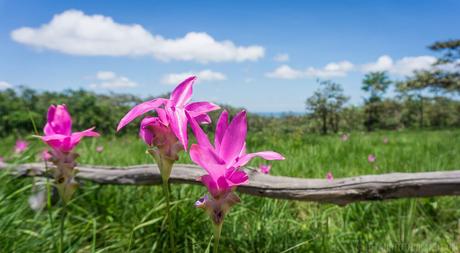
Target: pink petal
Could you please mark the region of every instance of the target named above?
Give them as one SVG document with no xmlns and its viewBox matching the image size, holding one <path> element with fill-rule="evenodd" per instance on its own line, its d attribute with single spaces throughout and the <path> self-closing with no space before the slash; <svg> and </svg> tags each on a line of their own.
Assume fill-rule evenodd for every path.
<svg viewBox="0 0 460 253">
<path fill-rule="evenodd" d="M 200 124 L 207 124 L 211 123 L 211 119 L 209 115 L 205 114 L 200 114 L 202 115 L 199 115 L 193 118 Z"/>
<path fill-rule="evenodd" d="M 70 135 L 72 130 L 72 120 L 70 115 L 65 104 L 62 105 L 56 105 L 58 106 L 51 105 L 48 110 L 47 119 L 47 123 L 45 126 L 44 131 L 46 135 L 57 134 Z"/>
<path fill-rule="evenodd" d="M 198 124 L 195 119 L 191 118 L 187 111 L 186 113 L 189 120 L 190 125 L 195 136 L 199 145 L 202 147 L 212 149 L 214 149 L 209 141 L 208 137 L 201 128 Z"/>
<path fill-rule="evenodd" d="M 232 163 L 241 151 L 244 146 L 247 130 L 247 124 L 246 113 L 244 110 L 237 114 L 230 124 L 226 130 L 222 140 L 219 152 L 220 157 L 221 157 L 228 163 Z"/>
<path fill-rule="evenodd" d="M 219 193 L 226 192 L 226 191 L 230 191 L 231 189 L 231 185 L 229 184 L 228 183 L 225 177 L 223 176 L 222 176 L 218 178 L 217 183 L 219 189 Z"/>
<path fill-rule="evenodd" d="M 187 126 L 187 122 L 188 122 L 186 114 L 184 109 L 179 108 L 171 109 L 173 108 L 168 108 L 167 110 L 168 118 L 171 128 L 179 141 L 183 144 L 184 150 L 187 150 L 188 145 Z"/>
<path fill-rule="evenodd" d="M 189 102 L 191 98 L 192 94 L 192 88 L 194 83 L 196 79 L 196 76 L 191 76 L 182 82 L 175 88 L 170 97 L 170 101 L 168 102 L 168 106 L 171 107 L 175 107 L 184 108 L 185 104 Z"/>
<path fill-rule="evenodd" d="M 200 166 L 207 171 L 210 176 L 215 179 L 225 174 L 225 164 L 212 150 L 208 149 L 196 144 L 193 144 L 190 149 L 190 156 L 192 161 Z"/>
<path fill-rule="evenodd" d="M 269 174 L 271 169 L 271 165 L 265 165 L 261 164 L 259 167 L 260 172 L 261 172 L 265 174 Z"/>
<path fill-rule="evenodd" d="M 327 180 L 329 181 L 333 181 L 334 178 L 332 172 L 328 172 L 326 176 Z"/>
<path fill-rule="evenodd" d="M 196 117 L 200 115 L 208 113 L 208 112 L 220 109 L 220 107 L 219 106 L 209 102 L 193 102 L 195 103 L 191 103 L 185 106 L 185 108 L 189 113 L 192 117 Z"/>
<path fill-rule="evenodd" d="M 216 152 L 219 153 L 220 151 L 220 147 L 224 134 L 228 127 L 228 113 L 225 109 L 221 114 L 217 122 L 216 128 L 215 137 L 214 143 Z"/>
<path fill-rule="evenodd" d="M 98 137 L 100 136 L 98 132 L 92 131 L 96 128 L 94 127 L 91 128 L 80 132 L 78 132 L 72 133 L 69 144 L 66 143 L 66 140 L 64 140 L 64 144 L 65 149 L 69 149 L 66 151 L 68 151 L 72 150 L 75 146 L 79 144 L 80 140 L 84 137 Z"/>
<path fill-rule="evenodd" d="M 48 151 L 47 149 L 44 149 L 41 154 L 41 158 L 43 161 L 47 161 L 51 159 L 52 157 L 52 156 Z"/>
<path fill-rule="evenodd" d="M 201 182 L 205 185 L 212 196 L 215 197 L 219 195 L 219 188 L 216 181 L 209 175 L 205 175 L 201 177 Z"/>
<path fill-rule="evenodd" d="M 170 125 L 169 124 L 169 123 L 166 112 L 164 109 L 160 108 L 156 108 L 157 113 L 159 120 L 160 118 L 161 123 L 165 125 L 166 126 Z"/>
<path fill-rule="evenodd" d="M 139 116 L 164 104 L 167 100 L 162 98 L 158 98 L 153 100 L 142 103 L 135 106 L 121 119 L 117 127 L 117 131 L 118 131 Z"/>
<path fill-rule="evenodd" d="M 42 136 L 41 139 L 48 145 L 52 148 L 56 150 L 63 150 L 61 149 L 63 143 L 66 138 L 70 140 L 70 137 L 65 135 L 57 134 L 52 135 Z"/>
<path fill-rule="evenodd" d="M 47 116 L 47 122 L 52 121 L 52 120 L 54 117 L 54 116 L 56 109 L 55 105 L 51 105 L 48 109 Z M 49 124 L 50 123 L 46 123 L 44 129 L 45 136 L 46 135 L 51 135 L 56 134 L 53 129 Z"/>
<path fill-rule="evenodd" d="M 155 117 L 145 117 L 141 122 L 141 124 L 139 134 L 141 138 L 146 144 L 150 146 L 153 144 L 153 140 L 154 136 L 152 132 L 145 128 L 149 127 L 147 126 L 155 122 L 159 121 L 159 118 Z"/>
<path fill-rule="evenodd" d="M 266 160 L 284 160 L 285 158 L 281 155 L 278 153 L 271 151 L 260 151 L 262 152 L 250 153 L 245 155 L 241 157 L 240 158 L 235 164 L 234 166 L 238 168 L 245 165 L 252 159 L 255 157 L 260 157 Z"/>
<path fill-rule="evenodd" d="M 229 168 L 231 169 L 227 169 L 225 176 L 228 181 L 230 182 L 230 186 L 234 186 L 238 185 L 245 184 L 248 182 L 249 178 L 246 172 L 242 171 L 243 170 L 238 170 L 234 168 Z"/>
</svg>

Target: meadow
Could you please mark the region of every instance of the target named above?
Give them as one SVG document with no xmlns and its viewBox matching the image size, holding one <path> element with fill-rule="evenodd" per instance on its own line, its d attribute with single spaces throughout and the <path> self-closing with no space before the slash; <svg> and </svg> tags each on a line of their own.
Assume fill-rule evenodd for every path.
<svg viewBox="0 0 460 253">
<path fill-rule="evenodd" d="M 224 223 L 220 246 L 221 252 L 457 252 L 460 248 L 460 202 L 458 197 L 446 197 L 354 203 L 343 207 L 327 204 L 269 199 L 239 194 L 243 202 L 232 208 Z M 272 174 L 309 178 L 325 178 L 328 172 L 332 172 L 335 178 L 384 173 L 453 170 L 460 168 L 460 130 L 447 130 L 352 132 L 347 141 L 342 141 L 339 135 L 319 135 L 300 132 L 286 133 L 268 130 L 249 133 L 247 143 L 248 151 L 275 150 L 283 154 L 287 160 L 273 162 Z M 167 232 L 164 228 L 165 201 L 160 186 L 112 186 L 83 182 L 68 207 L 69 211 L 65 226 L 65 252 L 168 252 Z M 59 231 L 59 205 L 36 213 L 29 207 L 28 198 L 37 186 L 32 178 L 15 178 L 3 170 L 0 174 L 0 252 L 55 252 Z M 212 232 L 211 223 L 204 212 L 194 207 L 194 202 L 206 192 L 205 187 L 188 185 L 172 185 L 174 226 L 178 252 L 205 252 L 210 250 Z M 145 144 L 135 136 L 91 138 L 83 141 L 76 150 L 80 154 L 79 163 L 122 166 L 153 163 L 151 157 L 145 153 Z M 45 146 L 37 140 L 29 139 L 31 147 L 20 156 L 13 155 L 14 137 L 1 139 L 0 155 L 9 158 L 8 162 L 29 162 L 38 160 L 38 155 Z M 187 155 L 183 152 L 178 163 L 191 163 Z M 368 154 L 376 154 L 376 163 L 368 163 Z M 255 158 L 249 166 L 257 167 L 263 161 Z M 104 151 L 99 153 L 95 151 L 97 146 L 104 146 Z M 386 136 L 388 143 L 382 141 Z"/>
</svg>

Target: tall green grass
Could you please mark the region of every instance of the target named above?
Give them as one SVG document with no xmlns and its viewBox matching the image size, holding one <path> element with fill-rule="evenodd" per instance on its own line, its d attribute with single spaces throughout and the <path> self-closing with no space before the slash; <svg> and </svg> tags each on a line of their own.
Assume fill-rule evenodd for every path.
<svg viewBox="0 0 460 253">
<path fill-rule="evenodd" d="M 342 207 L 325 204 L 267 199 L 239 194 L 242 198 L 242 203 L 234 207 L 224 222 L 220 247 L 221 252 L 458 252 L 460 244 L 459 234 L 460 202 L 459 197 L 445 197 L 357 203 Z M 272 174 L 290 176 L 314 178 L 324 178 L 329 170 L 336 178 L 368 174 L 372 174 L 460 169 L 460 130 L 446 130 L 442 131 L 409 131 L 399 132 L 351 133 L 349 141 L 342 142 L 339 136 L 303 135 L 299 133 L 260 132 L 250 134 L 247 144 L 249 151 L 264 150 L 274 150 L 284 154 L 287 160 L 273 163 Z M 160 186 L 111 186 L 82 182 L 81 187 L 68 207 L 69 213 L 66 221 L 65 246 L 66 252 L 168 252 L 167 232 L 164 228 L 165 199 Z M 38 213 L 31 210 L 27 201 L 34 186 L 31 178 L 16 178 L 2 171 L 0 175 L 0 252 L 54 252 L 59 233 L 59 205 L 50 210 L 51 220 L 46 209 Z M 207 216 L 200 210 L 193 208 L 194 202 L 206 192 L 205 187 L 188 185 L 172 185 L 172 193 L 174 200 L 172 204 L 176 242 L 179 252 L 204 252 L 209 249 L 212 232 L 212 228 Z M 83 164 L 107 164 L 120 166 L 152 163 L 151 157 L 145 153 L 145 145 L 135 137 L 102 138 L 83 141 L 78 148 L 80 155 L 79 162 Z M 45 146 L 33 139 L 32 146 L 25 154 L 16 157 L 12 156 L 13 138 L 0 140 L 0 155 L 11 158 L 15 162 L 28 162 L 36 160 L 36 154 Z M 366 157 L 370 154 L 375 154 L 378 161 L 374 164 L 369 164 Z M 180 156 L 180 163 L 190 163 L 186 153 Z M 94 152 L 98 145 L 105 146 L 102 153 Z M 255 167 L 265 161 L 255 160 L 249 165 Z M 383 143 L 384 136 L 389 138 L 388 145 Z"/>
</svg>

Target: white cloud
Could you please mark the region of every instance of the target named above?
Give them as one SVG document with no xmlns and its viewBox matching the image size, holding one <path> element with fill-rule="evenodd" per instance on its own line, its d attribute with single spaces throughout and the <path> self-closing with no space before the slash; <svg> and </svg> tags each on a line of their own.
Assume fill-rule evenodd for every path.
<svg viewBox="0 0 460 253">
<path fill-rule="evenodd" d="M 407 76 L 412 74 L 416 70 L 427 70 L 433 68 L 433 64 L 436 62 L 436 58 L 432 56 L 422 56 L 408 57 L 404 57 L 396 61 L 394 61 L 389 55 L 384 55 L 379 57 L 376 62 L 365 64 L 361 68 L 363 72 L 380 71 L 387 71 L 391 74 L 402 76 Z"/>
<path fill-rule="evenodd" d="M 336 62 L 329 63 L 322 68 L 323 69 L 318 69 L 313 67 L 309 67 L 306 72 L 306 75 L 310 77 L 328 78 L 333 77 L 339 77 L 346 76 L 348 72 L 352 70 L 354 66 L 351 62 L 347 61 L 340 61 L 342 62 L 334 63 Z"/>
<path fill-rule="evenodd" d="M 393 61 L 391 57 L 387 55 L 382 55 L 384 56 L 379 57 L 376 62 L 373 62 L 362 65 L 361 69 L 362 69 L 363 72 L 368 72 L 385 71 L 389 71 L 393 66 Z"/>
<path fill-rule="evenodd" d="M 304 76 L 304 72 L 303 74 L 302 71 L 296 70 L 287 65 L 282 65 L 273 71 L 268 73 L 266 73 L 266 76 L 270 78 L 285 79 L 298 79 Z"/>
<path fill-rule="evenodd" d="M 220 72 L 215 72 L 211 70 L 208 69 L 197 72 L 192 72 L 192 71 L 180 73 L 172 73 L 165 75 L 162 79 L 162 83 L 168 84 L 175 85 L 179 84 L 182 81 L 191 76 L 195 75 L 198 77 L 197 81 L 222 81 L 227 79 L 226 75 Z"/>
<path fill-rule="evenodd" d="M 41 49 L 47 49 L 73 55 L 98 56 L 128 56 L 151 55 L 158 59 L 166 61 L 172 60 L 197 61 L 202 63 L 213 62 L 234 61 L 238 62 L 247 61 L 255 61 L 265 56 L 265 49 L 259 45 L 246 46 L 238 46 L 229 40 L 217 41 L 205 32 L 189 32 L 183 38 L 169 39 L 151 33 L 138 24 L 119 24 L 110 17 L 99 15 L 88 15 L 78 10 L 68 10 L 54 16 L 50 22 L 37 28 L 23 27 L 12 31 L 11 36 L 14 41 Z"/>
<path fill-rule="evenodd" d="M 116 74 L 114 72 L 110 71 L 99 71 L 98 73 L 97 71 L 96 78 L 99 80 L 110 80 L 116 78 Z"/>
<path fill-rule="evenodd" d="M 0 90 L 5 89 L 12 88 L 13 86 L 9 83 L 5 81 L 0 81 Z"/>
<path fill-rule="evenodd" d="M 297 79 L 310 77 L 313 78 L 322 78 L 339 77 L 346 76 L 349 71 L 353 70 L 354 66 L 351 62 L 347 61 L 343 61 L 337 63 L 333 62 L 326 65 L 322 68 L 318 68 L 310 67 L 305 70 L 294 69 L 287 65 L 283 65 L 279 67 L 273 71 L 265 74 L 268 78 L 288 79 Z"/>
<path fill-rule="evenodd" d="M 274 60 L 278 62 L 285 62 L 289 61 L 289 55 L 284 53 L 285 54 L 279 54 L 274 57 Z"/>
<path fill-rule="evenodd" d="M 135 82 L 126 77 L 117 75 L 116 73 L 109 71 L 98 71 L 95 76 L 96 82 L 93 83 L 89 85 L 92 88 L 119 89 L 124 88 L 133 88 L 138 86 L 139 85 Z"/>
<path fill-rule="evenodd" d="M 273 71 L 266 74 L 266 77 L 284 79 L 297 79 L 310 77 L 311 78 L 320 78 L 343 77 L 353 71 L 360 71 L 366 73 L 376 71 L 388 71 L 391 75 L 402 76 L 406 76 L 410 75 L 417 70 L 427 70 L 435 68 L 444 69 L 455 69 L 451 66 L 432 66 L 436 62 L 436 58 L 432 56 L 426 56 L 404 57 L 395 61 L 389 55 L 383 55 L 374 62 L 372 62 L 356 66 L 349 61 L 333 62 L 327 64 L 322 68 L 309 67 L 305 70 L 291 68 L 289 65 L 282 65 Z"/>
</svg>

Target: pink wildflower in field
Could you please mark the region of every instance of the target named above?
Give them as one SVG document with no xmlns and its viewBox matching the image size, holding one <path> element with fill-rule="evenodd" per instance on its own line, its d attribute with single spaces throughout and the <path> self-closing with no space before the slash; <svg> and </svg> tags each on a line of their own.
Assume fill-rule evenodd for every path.
<svg viewBox="0 0 460 253">
<path fill-rule="evenodd" d="M 271 169 L 271 165 L 269 165 L 261 164 L 259 167 L 260 172 L 264 173 L 265 174 L 269 174 Z"/>
<path fill-rule="evenodd" d="M 215 132 L 214 147 L 210 142 L 207 136 L 199 126 L 198 123 L 189 116 L 192 128 L 196 137 L 198 144 L 193 144 L 190 149 L 190 156 L 193 162 L 205 169 L 208 174 L 201 177 L 201 181 L 208 189 L 211 196 L 207 196 L 201 199 L 197 202 L 197 206 L 206 210 L 210 216 L 215 225 L 221 226 L 225 215 L 233 205 L 241 201 L 233 191 L 237 186 L 248 182 L 248 177 L 247 173 L 239 168 L 248 163 L 253 157 L 261 157 L 267 160 L 282 160 L 285 158 L 278 153 L 271 151 L 265 151 L 246 154 L 246 141 L 247 125 L 246 112 L 242 111 L 235 116 L 229 125 L 228 120 L 228 114 L 225 110 L 221 115 L 217 123 Z"/>
<path fill-rule="evenodd" d="M 368 155 L 368 162 L 370 163 L 374 163 L 376 160 L 376 156 L 372 154 Z"/>
<path fill-rule="evenodd" d="M 99 137 L 98 133 L 94 131 L 94 127 L 81 132 L 72 132 L 72 119 L 67 109 L 66 105 L 51 105 L 48 110 L 47 117 L 47 122 L 44 128 L 45 136 L 39 136 L 47 145 L 51 147 L 51 157 L 47 158 L 57 167 L 53 170 L 56 187 L 58 190 L 63 201 L 68 203 L 79 184 L 74 180 L 75 172 L 74 168 L 76 164 L 75 160 L 78 156 L 78 154 L 73 152 L 73 150 L 79 143 L 83 137 Z"/>
<path fill-rule="evenodd" d="M 47 161 L 51 159 L 52 157 L 52 156 L 47 149 L 44 149 L 41 154 L 41 158 L 43 161 Z"/>
<path fill-rule="evenodd" d="M 200 123 L 210 123 L 211 120 L 207 113 L 221 108 L 213 103 L 205 102 L 197 102 L 189 103 L 192 95 L 192 87 L 197 77 L 192 76 L 180 83 L 173 91 L 169 99 L 159 98 L 139 104 L 132 108 L 120 121 L 117 127 L 117 132 L 139 116 L 153 110 L 157 111 L 157 117 L 146 117 L 141 125 L 141 136 L 148 145 L 165 144 L 160 141 L 154 142 L 154 138 L 160 138 L 166 131 L 171 131 L 186 151 L 188 145 L 187 128 L 188 120 L 186 114 L 187 113 L 193 118 Z M 168 128 L 167 130 L 161 127 Z"/>
<path fill-rule="evenodd" d="M 0 156 L 0 165 L 4 165 L 5 163 L 4 162 L 4 158 Z"/>
<path fill-rule="evenodd" d="M 326 177 L 329 182 L 332 182 L 334 179 L 332 172 L 328 172 L 326 176 Z"/>
<path fill-rule="evenodd" d="M 389 140 L 387 137 L 384 137 L 383 142 L 384 144 L 388 144 Z"/>
<path fill-rule="evenodd" d="M 56 152 L 63 153 L 68 153 L 72 151 L 79 143 L 83 137 L 98 137 L 99 135 L 97 132 L 93 131 L 95 127 L 85 130 L 81 132 L 72 132 L 72 120 L 70 115 L 67 109 L 66 105 L 51 105 L 48 110 L 47 118 L 47 122 L 44 128 L 45 136 L 39 137 Z"/>
<path fill-rule="evenodd" d="M 348 141 L 349 137 L 349 135 L 347 134 L 343 134 L 341 137 L 341 139 L 343 142 Z"/>
<path fill-rule="evenodd" d="M 14 150 L 16 154 L 19 154 L 24 152 L 28 147 L 28 142 L 24 140 L 17 140 L 15 146 Z"/>
<path fill-rule="evenodd" d="M 99 146 L 97 147 L 96 148 L 96 152 L 100 153 L 104 151 L 104 147 L 103 146 Z"/>
<path fill-rule="evenodd" d="M 136 118 L 150 111 L 156 111 L 157 117 L 147 116 L 142 120 L 139 134 L 143 141 L 150 147 L 149 152 L 155 159 L 160 166 L 160 172 L 164 181 L 168 180 L 172 169 L 172 165 L 178 158 L 178 153 L 182 150 L 187 150 L 188 144 L 187 128 L 190 117 L 199 123 L 210 123 L 211 120 L 207 113 L 218 109 L 221 107 L 209 102 L 195 102 L 189 103 L 192 95 L 192 90 L 196 77 L 193 76 L 186 79 L 177 86 L 171 94 L 169 99 L 159 98 L 148 101 L 135 106 L 121 119 L 117 127 L 117 132 Z"/>
</svg>

